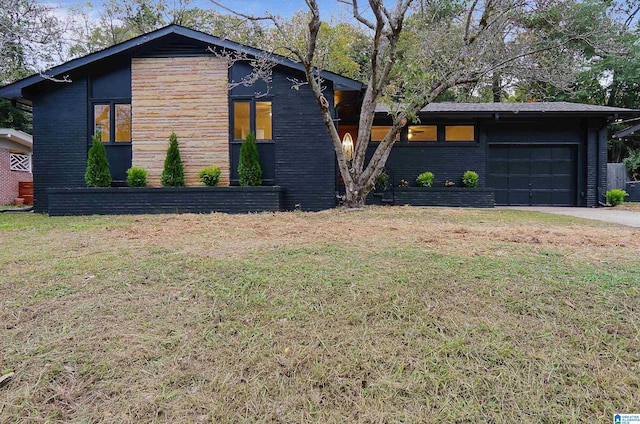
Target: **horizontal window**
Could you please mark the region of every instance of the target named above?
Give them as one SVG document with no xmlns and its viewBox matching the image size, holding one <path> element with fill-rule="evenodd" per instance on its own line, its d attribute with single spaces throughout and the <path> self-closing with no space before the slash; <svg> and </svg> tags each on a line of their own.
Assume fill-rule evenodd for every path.
<svg viewBox="0 0 640 424">
<path fill-rule="evenodd" d="M 475 131 L 473 125 L 449 125 L 445 127 L 445 141 L 475 141 Z"/>
<path fill-rule="evenodd" d="M 371 130 L 371 141 L 382 141 L 392 127 L 390 126 L 373 126 Z M 397 134 L 395 139 L 397 142 L 400 138 L 400 134 Z"/>
<path fill-rule="evenodd" d="M 421 125 L 414 125 L 408 127 L 408 140 L 412 142 L 419 141 L 437 141 L 437 125 L 427 125 L 429 126 Z"/>
</svg>

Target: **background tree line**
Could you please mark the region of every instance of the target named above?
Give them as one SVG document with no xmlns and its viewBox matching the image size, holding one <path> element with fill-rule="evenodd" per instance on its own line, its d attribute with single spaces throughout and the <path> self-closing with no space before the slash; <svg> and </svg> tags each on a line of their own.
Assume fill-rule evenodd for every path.
<svg viewBox="0 0 640 424">
<path fill-rule="evenodd" d="M 551 1 L 549 6 L 498 21 L 495 9 L 518 10 L 525 1 L 473 0 L 417 0 L 410 3 L 403 17 L 403 24 L 394 55 L 398 65 L 392 68 L 380 100 L 394 101 L 408 96 L 413 87 L 444 78 L 453 71 L 478 67 L 480 77 L 458 82 L 439 93 L 433 101 L 544 101 L 563 100 L 636 109 L 640 103 L 640 59 L 638 21 L 640 2 L 631 0 L 603 1 Z M 170 2 L 163 0 L 106 0 L 95 5 L 87 4 L 64 11 L 34 0 L 0 0 L 0 83 L 6 84 L 65 61 L 94 52 L 172 23 L 178 24 L 265 50 L 297 58 L 293 51 L 304 51 L 308 38 L 309 10 L 302 10 L 287 18 L 276 17 L 265 26 L 262 21 L 228 13 L 218 7 L 204 8 L 185 0 Z M 375 47 L 375 31 L 352 16 L 320 20 L 316 41 L 313 65 L 368 83 L 372 74 L 372 57 Z M 465 56 L 458 56 L 463 44 L 455 45 L 466 23 L 458 19 L 473 5 L 477 9 L 476 24 L 485 38 L 475 41 L 474 51 L 467 49 Z M 0 105 L 0 125 L 30 131 L 30 115 L 2 101 Z M 518 54 L 516 45 L 538 46 L 540 51 L 491 69 L 501 56 Z M 617 145 L 616 159 L 621 159 L 627 146 Z M 547 49 L 544 44 L 563 46 L 557 49 Z M 341 1 L 351 7 L 352 1 Z"/>
</svg>

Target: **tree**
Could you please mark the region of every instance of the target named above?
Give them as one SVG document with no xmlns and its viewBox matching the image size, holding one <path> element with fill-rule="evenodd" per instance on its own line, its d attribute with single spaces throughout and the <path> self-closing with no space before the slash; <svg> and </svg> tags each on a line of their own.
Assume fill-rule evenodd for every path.
<svg viewBox="0 0 640 424">
<path fill-rule="evenodd" d="M 177 138 L 176 134 L 173 131 L 170 136 L 169 145 L 161 178 L 162 185 L 168 187 L 177 187 L 185 185 L 183 165 L 181 160 Z"/>
<path fill-rule="evenodd" d="M 0 0 L 0 84 L 5 84 L 26 76 L 35 71 L 40 70 L 59 61 L 64 29 L 54 13 L 54 9 L 46 3 L 33 0 Z"/>
<path fill-rule="evenodd" d="M 242 145 L 240 150 L 238 167 L 239 183 L 242 186 L 258 186 L 262 184 L 262 172 L 259 161 L 259 154 L 255 140 L 255 136 L 253 133 L 249 133 Z"/>
<path fill-rule="evenodd" d="M 110 174 L 106 151 L 102 142 L 100 133 L 98 131 L 92 138 L 92 147 L 89 149 L 87 163 L 87 167 L 85 175 L 85 182 L 88 187 L 109 187 L 111 183 L 112 179 Z"/>
<path fill-rule="evenodd" d="M 542 2 L 531 0 L 438 0 L 434 1 L 398 0 L 394 6 L 386 6 L 382 0 L 369 0 L 367 10 L 362 10 L 359 0 L 337 0 L 347 5 L 353 17 L 367 32 L 370 49 L 369 76 L 363 97 L 358 128 L 357 142 L 352 161 L 346 158 L 331 114 L 330 103 L 324 96 L 322 74 L 327 55 L 321 47 L 321 17 L 317 0 L 305 0 L 307 9 L 303 37 L 296 36 L 301 30 L 271 14 L 260 17 L 240 14 L 247 19 L 270 23 L 275 29 L 275 44 L 301 63 L 305 70 L 306 83 L 315 98 L 324 123 L 332 141 L 340 173 L 345 185 L 345 204 L 350 207 L 362 207 L 369 192 L 374 188 L 376 178 L 382 171 L 399 132 L 411 121 L 416 121 L 420 110 L 452 88 L 477 83 L 498 74 L 519 74 L 564 83 L 571 79 L 567 77 L 573 45 L 579 40 L 596 45 L 603 44 L 601 28 L 572 0 L 553 0 Z M 390 129 L 367 161 L 367 153 L 376 107 L 381 101 L 388 104 L 392 121 Z M 218 1 L 212 0 L 214 4 L 223 7 Z"/>
</svg>

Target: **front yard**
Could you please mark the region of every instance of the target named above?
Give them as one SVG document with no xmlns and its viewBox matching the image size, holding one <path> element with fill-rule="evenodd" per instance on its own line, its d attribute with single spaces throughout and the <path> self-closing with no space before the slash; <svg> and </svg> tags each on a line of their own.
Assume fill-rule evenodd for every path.
<svg viewBox="0 0 640 424">
<path fill-rule="evenodd" d="M 377 207 L 354 212 L 181 215 L 51 218 L 35 214 L 0 214 L 0 375 L 16 373 L 0 387 L 0 422 L 170 422 L 174 423 L 299 422 L 595 423 L 612 421 L 613 413 L 640 412 L 640 230 L 556 215 L 508 210 L 467 210 Z"/>
</svg>

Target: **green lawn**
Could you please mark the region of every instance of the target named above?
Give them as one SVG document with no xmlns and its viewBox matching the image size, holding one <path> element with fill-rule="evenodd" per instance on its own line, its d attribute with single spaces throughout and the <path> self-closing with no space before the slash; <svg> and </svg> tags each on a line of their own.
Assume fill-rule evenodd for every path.
<svg viewBox="0 0 640 424">
<path fill-rule="evenodd" d="M 51 218 L 35 214 L 0 214 L 0 374 L 16 373 L 0 390 L 0 422 L 171 423 L 315 422 L 410 423 L 608 423 L 614 413 L 640 412 L 640 230 L 556 215 L 506 210 L 459 210 L 398 207 L 312 213 L 177 215 Z"/>
</svg>

